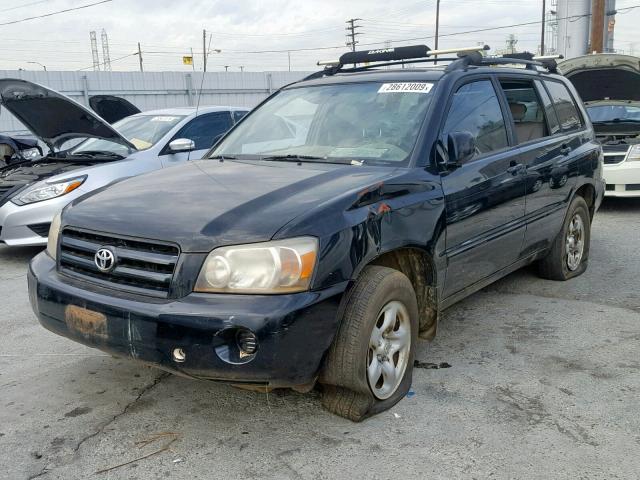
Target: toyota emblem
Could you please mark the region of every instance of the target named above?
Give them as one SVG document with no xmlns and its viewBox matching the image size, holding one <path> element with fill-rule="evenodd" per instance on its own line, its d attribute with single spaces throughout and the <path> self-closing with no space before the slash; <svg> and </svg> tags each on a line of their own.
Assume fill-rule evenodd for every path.
<svg viewBox="0 0 640 480">
<path fill-rule="evenodd" d="M 100 271 L 105 273 L 111 271 L 115 266 L 115 255 L 113 251 L 108 248 L 100 248 L 96 253 L 94 259 L 95 264 Z"/>
</svg>

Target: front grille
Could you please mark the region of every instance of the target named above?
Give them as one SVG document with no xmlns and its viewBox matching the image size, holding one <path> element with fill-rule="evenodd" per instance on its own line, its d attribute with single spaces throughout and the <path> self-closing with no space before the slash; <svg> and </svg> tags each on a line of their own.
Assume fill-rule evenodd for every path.
<svg viewBox="0 0 640 480">
<path fill-rule="evenodd" d="M 625 186 L 625 190 L 628 191 L 640 191 L 640 184 L 628 184 Z"/>
<path fill-rule="evenodd" d="M 179 248 L 174 245 L 153 241 L 94 233 L 72 228 L 65 228 L 62 232 L 60 238 L 59 265 L 62 272 L 87 279 L 103 286 L 124 290 L 134 293 L 163 297 L 167 296 L 179 254 Z M 95 254 L 102 247 L 109 247 L 115 254 L 115 266 L 110 272 L 102 272 L 95 263 Z"/>
<path fill-rule="evenodd" d="M 42 223 L 38 224 L 34 224 L 28 225 L 28 228 L 32 230 L 33 232 L 42 237 L 47 237 L 50 229 L 51 223 Z"/>
<path fill-rule="evenodd" d="M 615 184 L 606 184 L 606 191 L 615 191 Z"/>
</svg>

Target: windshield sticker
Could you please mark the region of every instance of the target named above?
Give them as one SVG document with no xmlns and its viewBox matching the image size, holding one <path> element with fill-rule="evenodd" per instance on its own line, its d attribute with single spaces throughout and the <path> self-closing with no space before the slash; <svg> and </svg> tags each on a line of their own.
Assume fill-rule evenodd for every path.
<svg viewBox="0 0 640 480">
<path fill-rule="evenodd" d="M 378 93 L 421 93 L 425 94 L 430 92 L 434 84 L 432 83 L 415 83 L 386 83 L 382 85 L 378 91 Z"/>
<path fill-rule="evenodd" d="M 150 148 L 152 144 L 148 142 L 141 139 L 135 138 L 130 139 L 130 141 L 138 150 L 142 150 Z"/>
<path fill-rule="evenodd" d="M 172 122 L 178 119 L 180 117 L 172 116 L 156 116 L 152 118 L 149 120 L 152 122 Z"/>
</svg>

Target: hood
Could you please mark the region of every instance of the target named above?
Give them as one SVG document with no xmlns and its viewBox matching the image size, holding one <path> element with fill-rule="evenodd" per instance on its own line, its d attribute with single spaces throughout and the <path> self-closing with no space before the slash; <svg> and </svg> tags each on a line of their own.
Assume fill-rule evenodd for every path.
<svg viewBox="0 0 640 480">
<path fill-rule="evenodd" d="M 0 79 L 0 104 L 10 112 L 28 128 L 32 133 L 43 141 L 53 150 L 57 149 L 65 142 L 72 139 L 93 137 L 105 139 L 122 144 L 134 150 L 134 146 L 104 120 L 85 107 L 65 96 L 38 84 L 18 79 Z"/>
<path fill-rule="evenodd" d="M 218 246 L 270 240 L 279 229 L 298 216 L 323 203 L 389 178 L 396 171 L 392 168 L 309 163 L 229 161 L 202 160 L 124 180 L 72 204 L 64 213 L 64 224 L 108 233 L 134 236 L 142 238 L 177 242 L 185 252 L 207 252 Z"/>
<path fill-rule="evenodd" d="M 583 101 L 590 102 L 601 100 L 625 100 L 640 101 L 640 58 L 626 55 L 610 54 L 596 54 L 578 57 L 558 63 L 558 70 L 573 83 Z"/>
<path fill-rule="evenodd" d="M 109 95 L 97 95 L 89 98 L 89 105 L 96 113 L 110 124 L 112 124 L 124 118 L 141 112 L 138 108 L 128 101 L 120 97 Z"/>
</svg>

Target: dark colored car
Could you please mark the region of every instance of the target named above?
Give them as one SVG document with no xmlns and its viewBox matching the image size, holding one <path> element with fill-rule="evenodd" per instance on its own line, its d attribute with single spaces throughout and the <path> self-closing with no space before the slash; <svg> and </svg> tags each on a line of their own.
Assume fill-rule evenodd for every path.
<svg viewBox="0 0 640 480">
<path fill-rule="evenodd" d="M 53 223 L 48 250 L 32 260 L 28 277 L 31 303 L 42 324 L 53 332 L 116 355 L 126 356 L 192 377 L 262 388 L 288 387 L 303 391 L 321 383 L 325 407 L 355 421 L 386 409 L 404 397 L 410 386 L 418 337 L 433 339 L 441 310 L 516 269 L 537 261 L 542 278 L 564 281 L 585 272 L 588 260 L 591 221 L 603 197 L 602 153 L 585 112 L 571 84 L 561 76 L 549 73 L 535 62 L 521 61 L 527 68 L 493 68 L 502 62 L 471 52 L 439 68 L 376 69 L 376 65 L 346 70 L 347 64 L 421 57 L 411 63 L 431 61 L 434 53 L 424 46 L 345 54 L 338 65 L 277 91 L 221 139 L 204 160 L 123 181 L 72 203 Z"/>
</svg>

